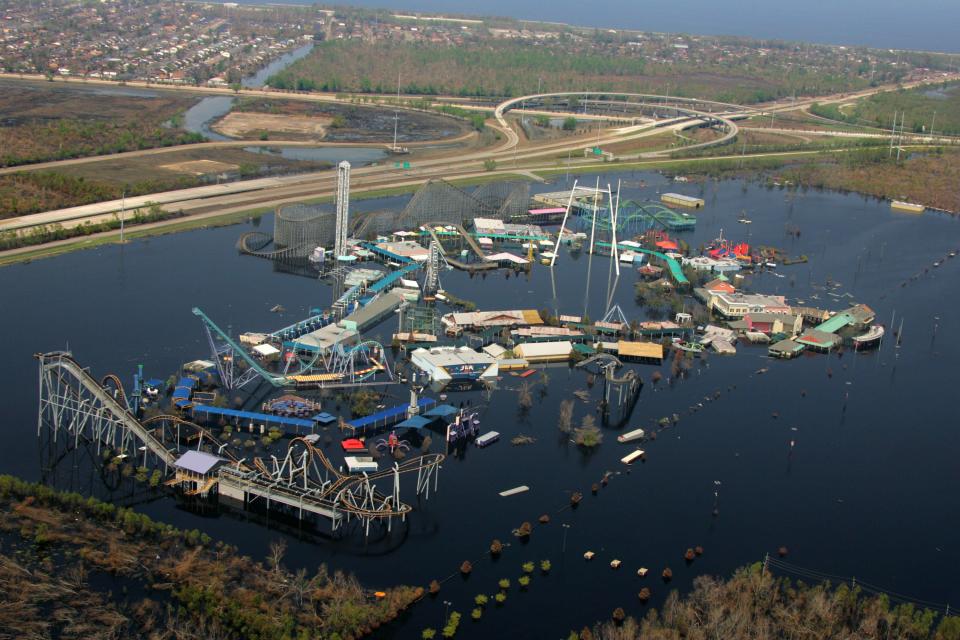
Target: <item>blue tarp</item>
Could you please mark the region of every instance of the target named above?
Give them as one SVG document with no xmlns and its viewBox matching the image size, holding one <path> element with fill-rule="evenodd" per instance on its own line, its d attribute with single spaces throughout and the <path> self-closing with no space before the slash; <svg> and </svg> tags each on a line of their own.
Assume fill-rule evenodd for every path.
<svg viewBox="0 0 960 640">
<path fill-rule="evenodd" d="M 165 381 L 161 379 L 156 378 L 152 378 L 147 380 L 145 384 L 150 387 L 159 388 L 165 385 Z"/>
<path fill-rule="evenodd" d="M 441 404 L 422 414 L 426 416 L 433 417 L 447 418 L 456 414 L 459 410 L 454 406 L 447 404 Z"/>
<path fill-rule="evenodd" d="M 405 428 L 420 429 L 430 424 L 432 420 L 423 416 L 416 415 L 410 417 L 396 425 L 396 428 Z"/>
<path fill-rule="evenodd" d="M 313 428 L 314 424 L 312 420 L 271 415 L 204 405 L 196 405 L 192 408 L 194 414 L 220 415 L 245 419 L 267 423 L 271 423 L 290 426 Z"/>
<path fill-rule="evenodd" d="M 405 415 L 409 405 L 404 404 L 385 409 L 364 417 L 349 421 L 349 425 L 355 429 L 362 429 L 383 423 L 384 425 L 399 421 L 400 417 Z M 417 405 L 422 409 L 433 405 L 437 402 L 431 398 L 420 398 Z"/>
</svg>

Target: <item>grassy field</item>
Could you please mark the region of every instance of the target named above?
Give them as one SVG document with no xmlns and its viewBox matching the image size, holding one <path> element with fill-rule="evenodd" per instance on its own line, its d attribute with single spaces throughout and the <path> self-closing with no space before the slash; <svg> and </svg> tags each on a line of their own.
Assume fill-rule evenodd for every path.
<svg viewBox="0 0 960 640">
<path fill-rule="evenodd" d="M 173 145 L 202 141 L 203 137 L 187 132 L 179 127 L 179 115 L 197 101 L 196 97 L 170 92 L 147 92 L 125 93 L 117 89 L 99 89 L 62 83 L 24 82 L 5 80 L 0 83 L 0 166 L 18 166 L 33 163 Z"/>
<path fill-rule="evenodd" d="M 5 542 L 0 552 L 0 590 L 4 595 L 4 606 L 0 610 L 0 634 L 13 638 L 148 638 L 159 640 L 182 638 L 253 638 L 358 637 L 391 620 L 423 594 L 421 588 L 401 587 L 386 589 L 382 598 L 375 598 L 350 575 L 328 571 L 324 564 L 312 571 L 290 571 L 284 567 L 285 542 L 276 542 L 263 551 L 269 561 L 256 561 L 196 530 L 179 530 L 134 511 L 73 493 L 65 493 L 0 475 L 0 534 Z M 101 472 L 123 482 L 159 486 L 163 474 L 107 458 Z"/>
<path fill-rule="evenodd" d="M 539 86 L 548 91 L 598 90 L 602 91 L 663 92 L 744 103 L 750 103 L 812 90 L 822 93 L 842 92 L 865 86 L 867 80 L 839 69 L 827 69 L 814 73 L 781 68 L 771 63 L 750 66 L 749 70 L 717 62 L 695 64 L 676 61 L 669 64 L 654 62 L 640 55 L 582 50 L 575 45 L 544 46 L 496 40 L 468 42 L 456 47 L 400 43 L 373 43 L 339 40 L 321 43 L 307 56 L 270 79 L 270 84 L 279 88 L 314 90 L 389 93 L 395 91 L 399 72 L 402 92 L 410 94 L 478 96 L 508 96 L 536 92 Z"/>
<path fill-rule="evenodd" d="M 952 212 L 960 212 L 960 191 L 957 187 L 960 182 L 960 149 L 931 149 L 912 151 L 907 159 L 899 164 L 889 157 L 887 149 L 862 150 L 836 157 L 795 166 L 784 172 L 783 177 L 801 185 L 861 193 L 889 199 L 905 200 Z"/>
<path fill-rule="evenodd" d="M 810 109 L 814 114 L 849 123 L 869 125 L 885 129 L 892 129 L 894 112 L 902 112 L 904 121 L 904 131 L 919 133 L 928 133 L 932 126 L 937 133 L 952 135 L 960 135 L 960 84 L 950 84 L 942 86 L 922 88 L 877 94 L 850 104 L 815 105 Z"/>
</svg>

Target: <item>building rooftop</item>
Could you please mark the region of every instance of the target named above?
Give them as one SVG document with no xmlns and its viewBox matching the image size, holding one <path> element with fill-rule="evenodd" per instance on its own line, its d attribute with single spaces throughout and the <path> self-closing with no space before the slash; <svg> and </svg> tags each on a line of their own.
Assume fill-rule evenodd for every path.
<svg viewBox="0 0 960 640">
<path fill-rule="evenodd" d="M 173 463 L 176 468 L 188 471 L 202 475 L 206 475 L 219 464 L 226 461 L 225 459 L 205 452 L 193 450 L 189 450 Z"/>
<path fill-rule="evenodd" d="M 617 344 L 617 350 L 619 355 L 625 357 L 634 357 L 638 358 L 663 360 L 663 347 L 660 343 L 647 342 L 619 341 Z"/>
</svg>

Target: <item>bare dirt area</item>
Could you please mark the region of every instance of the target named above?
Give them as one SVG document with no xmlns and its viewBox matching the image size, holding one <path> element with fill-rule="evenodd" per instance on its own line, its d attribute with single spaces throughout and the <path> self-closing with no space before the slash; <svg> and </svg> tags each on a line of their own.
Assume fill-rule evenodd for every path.
<svg viewBox="0 0 960 640">
<path fill-rule="evenodd" d="M 234 166 L 233 171 L 241 173 L 246 177 L 261 175 L 274 175 L 323 169 L 332 166 L 327 162 L 291 160 L 277 155 L 248 151 L 243 148 L 193 148 L 156 155 L 150 155 L 124 159 L 106 159 L 102 161 L 63 167 L 58 173 L 91 180 L 96 179 L 121 185 L 139 180 L 169 179 L 171 171 L 207 176 L 223 173 L 225 167 Z"/>
<path fill-rule="evenodd" d="M 184 162 L 159 165 L 159 168 L 178 173 L 185 173 L 199 176 L 214 173 L 221 173 L 239 170 L 239 165 L 204 159 Z"/>
<path fill-rule="evenodd" d="M 399 144 L 444 140 L 462 136 L 471 130 L 470 125 L 464 120 L 443 114 L 407 109 L 397 109 L 360 103 L 347 104 L 246 97 L 238 101 L 228 118 L 235 114 L 253 115 L 257 117 L 269 115 L 326 120 L 326 131 L 323 139 L 328 142 L 353 143 L 392 143 L 395 127 Z"/>
<path fill-rule="evenodd" d="M 328 128 L 333 121 L 333 117 L 314 115 L 296 115 L 233 111 L 216 123 L 212 128 L 217 132 L 233 138 L 247 139 L 265 134 L 272 138 L 279 137 L 289 140 L 320 140 L 325 138 Z"/>
</svg>

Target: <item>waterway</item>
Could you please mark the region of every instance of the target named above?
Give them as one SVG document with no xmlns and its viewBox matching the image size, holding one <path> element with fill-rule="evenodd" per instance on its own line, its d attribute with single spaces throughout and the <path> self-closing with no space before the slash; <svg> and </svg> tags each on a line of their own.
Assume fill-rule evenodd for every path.
<svg viewBox="0 0 960 640">
<path fill-rule="evenodd" d="M 271 155 L 278 155 L 287 159 L 306 161 L 324 161 L 335 163 L 346 160 L 354 166 L 364 166 L 381 160 L 387 156 L 387 152 L 382 149 L 367 147 L 318 147 L 314 148 L 304 147 L 244 147 L 244 150 L 253 153 L 263 153 Z"/>
<path fill-rule="evenodd" d="M 234 103 L 235 98 L 227 96 L 211 96 L 203 99 L 184 113 L 184 128 L 190 132 L 202 134 L 211 140 L 222 141 L 233 139 L 218 133 L 212 130 L 210 124 L 229 113 Z M 240 84 L 246 88 L 261 88 L 269 77 L 293 63 L 309 54 L 313 47 L 313 43 L 308 43 L 278 58 L 255 73 L 242 79 Z"/>
<path fill-rule="evenodd" d="M 146 239 L 0 269 L 0 290 L 11 305 L 0 318 L 5 435 L 0 471 L 133 504 L 148 515 L 228 541 L 254 557 L 263 558 L 272 539 L 288 539 L 287 566 L 314 569 L 321 563 L 355 573 L 369 587 L 444 580 L 439 597 L 423 601 L 380 637 L 418 638 L 423 627 L 438 627 L 448 603 L 465 617 L 458 637 L 558 637 L 609 616 L 617 605 L 636 617 L 646 612 L 635 595 L 643 585 L 653 589 L 652 607 L 659 607 L 670 588 L 686 589 L 702 573 L 724 575 L 786 545 L 795 564 L 858 579 L 917 598 L 960 606 L 958 529 L 960 473 L 953 368 L 960 357 L 960 306 L 953 294 L 960 271 L 960 257 L 933 269 L 932 262 L 960 245 L 960 221 L 947 216 L 898 214 L 873 199 L 815 191 L 796 193 L 738 181 L 673 186 L 654 174 L 602 175 L 602 181 L 629 180 L 624 197 L 654 198 L 666 189 L 706 198 L 696 230 L 683 236 L 692 247 L 723 235 L 810 256 L 810 262 L 753 277 L 749 288 L 838 310 L 857 300 L 873 306 L 881 323 L 904 320 L 901 347 L 889 338 L 878 352 L 806 356 L 794 361 L 770 361 L 762 347 L 739 346 L 736 357 L 709 356 L 682 379 L 669 383 L 670 366 L 631 365 L 646 382 L 629 427 L 645 426 L 676 411 L 681 422 L 644 446 L 648 460 L 627 469 L 618 460 L 631 449 L 616 442 L 617 432 L 608 428 L 598 449 L 582 452 L 556 429 L 559 401 L 588 386 L 585 374 L 562 366 L 549 367 L 549 383 L 534 375 L 534 406 L 524 414 L 516 403 L 519 379 L 506 375 L 493 395 L 451 393 L 449 401 L 483 404 L 482 427 L 503 433 L 500 443 L 447 458 L 436 493 L 386 540 L 313 541 L 230 512 L 198 516 L 163 495 L 109 488 L 75 456 L 48 470 L 36 439 L 37 378 L 33 352 L 68 348 L 98 376 L 112 371 L 129 381 L 138 363 L 148 376 L 165 377 L 181 363 L 207 354 L 206 339 L 190 307 L 197 306 L 233 332 L 274 329 L 330 302 L 330 289 L 314 280 L 273 271 L 269 262 L 236 254 L 235 240 L 244 230 L 272 228 L 271 216 L 232 226 Z M 616 280 L 608 258 L 562 253 L 553 272 L 537 264 L 529 275 L 443 273 L 443 287 L 486 308 L 547 308 L 599 318 L 613 302 L 634 319 L 647 315 L 633 300 L 634 271 L 627 267 Z M 506 604 L 489 610 L 476 625 L 467 619 L 477 593 L 493 594 L 501 577 L 513 581 Z M 523 561 L 551 560 L 549 576 L 535 575 L 527 592 L 516 588 Z M 407 197 L 354 202 L 355 211 L 402 207 Z M 509 532 L 525 520 L 535 523 L 529 543 L 517 543 Z M 490 561 L 485 551 L 494 537 L 510 544 L 499 561 Z M 682 559 L 685 548 L 703 544 L 706 553 L 688 567 Z M 369 333 L 387 342 L 396 322 L 390 319 Z M 520 432 L 537 438 L 534 445 L 513 447 L 509 439 Z M 504 499 L 497 492 L 523 483 L 530 492 Z M 615 474 L 596 497 L 588 489 L 608 471 Z M 574 422 L 593 412 L 593 405 L 577 401 Z M 578 510 L 566 508 L 573 490 L 586 494 Z M 668 587 L 655 577 L 668 565 L 676 577 Z M 464 580 L 457 569 L 468 558 L 474 572 Z M 535 190 L 557 190 L 567 185 L 562 178 Z M 713 516 L 715 481 L 721 481 L 717 516 Z M 642 581 L 635 573 L 642 565 L 654 575 Z M 289 310 L 281 317 L 268 310 L 277 303 Z M 624 561 L 619 572 L 607 566 L 614 557 Z M 587 549 L 598 553 L 593 563 L 582 560 Z M 665 377 L 658 385 L 650 381 L 655 369 Z M 552 516 L 548 525 L 535 524 L 540 514 Z M 753 224 L 736 224 L 744 210 Z M 395 402 L 406 400 L 398 386 Z"/>
</svg>

